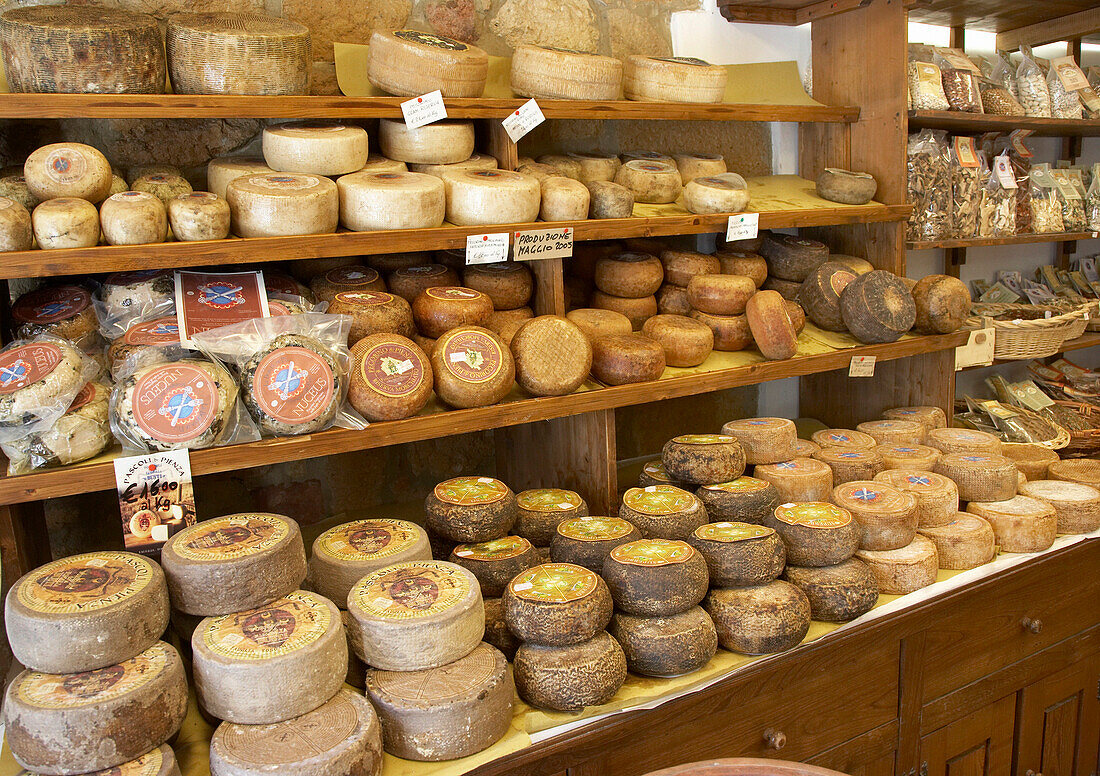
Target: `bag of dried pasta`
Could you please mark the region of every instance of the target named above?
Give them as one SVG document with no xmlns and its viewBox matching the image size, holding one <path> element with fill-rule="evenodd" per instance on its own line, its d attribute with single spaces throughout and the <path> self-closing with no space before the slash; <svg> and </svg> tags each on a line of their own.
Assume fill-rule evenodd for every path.
<svg viewBox="0 0 1100 776">
<path fill-rule="evenodd" d="M 1006 152 L 998 156 L 991 167 L 991 174 L 983 189 L 979 210 L 978 237 L 994 237 L 1011 236 L 1016 233 L 1015 216 L 1015 188 L 1016 184 L 1010 161 Z"/>
<path fill-rule="evenodd" d="M 1062 216 L 1062 209 L 1056 190 L 1056 182 L 1050 177 L 1048 164 L 1033 165 L 1029 178 L 1031 221 L 1032 231 L 1036 233 L 1056 233 L 1064 231 Z"/>
<path fill-rule="evenodd" d="M 943 239 L 950 236 L 952 229 L 952 186 L 951 165 L 944 132 L 926 129 L 910 135 L 907 148 L 907 179 L 908 201 L 914 207 L 907 226 L 908 239 L 912 241 L 926 241 Z"/>
<path fill-rule="evenodd" d="M 956 238 L 964 239 L 977 236 L 978 214 L 982 193 L 982 173 L 984 165 L 983 157 L 975 150 L 973 137 L 958 136 L 952 139 L 950 146 L 950 154 L 952 181 L 952 212 L 953 234 Z"/>
</svg>

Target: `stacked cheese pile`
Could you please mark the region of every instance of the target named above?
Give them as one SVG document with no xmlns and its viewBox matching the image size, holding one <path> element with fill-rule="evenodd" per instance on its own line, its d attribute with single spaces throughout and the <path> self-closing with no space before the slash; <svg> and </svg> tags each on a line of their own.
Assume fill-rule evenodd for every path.
<svg viewBox="0 0 1100 776">
<path fill-rule="evenodd" d="M 820 447 L 813 455 L 814 458 L 827 464 L 832 471 L 834 487 L 847 482 L 871 479 L 885 468 L 883 458 L 876 450 L 876 440 L 868 434 L 850 429 L 827 429 L 813 433 L 811 441 Z"/>
</svg>

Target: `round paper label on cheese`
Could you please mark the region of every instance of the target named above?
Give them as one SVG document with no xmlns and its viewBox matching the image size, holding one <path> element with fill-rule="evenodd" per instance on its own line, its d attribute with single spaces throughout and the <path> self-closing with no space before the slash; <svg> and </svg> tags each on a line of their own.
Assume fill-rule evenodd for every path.
<svg viewBox="0 0 1100 776">
<path fill-rule="evenodd" d="M 195 191 L 181 195 L 176 199 L 181 199 L 204 200 L 215 201 L 219 199 L 217 195 L 210 192 L 200 191 Z M 267 279 L 265 276 L 265 286 L 267 283 Z"/>
<path fill-rule="evenodd" d="M 186 364 L 166 364 L 149 371 L 138 380 L 133 392 L 133 411 L 138 424 L 150 437 L 166 443 L 183 443 L 199 437 L 210 427 L 218 413 L 218 397 L 216 385 L 208 372 Z"/>
<path fill-rule="evenodd" d="M 392 294 L 385 292 L 365 290 L 361 291 L 339 292 L 334 299 L 347 304 L 365 307 L 371 307 L 383 305 L 390 302 L 395 298 Z"/>
<path fill-rule="evenodd" d="M 697 184 L 711 188 L 727 190 L 743 190 L 743 187 L 731 180 L 714 176 L 709 177 L 697 178 L 693 179 Z"/>
<path fill-rule="evenodd" d="M 919 490 L 930 489 L 939 484 L 944 484 L 937 475 L 927 473 L 917 474 L 913 473 L 905 476 L 902 483 L 907 487 L 914 490 Z"/>
<path fill-rule="evenodd" d="M 648 567 L 655 567 L 683 563 L 691 559 L 695 551 L 691 546 L 682 541 L 661 539 L 644 539 L 624 544 L 613 549 L 610 556 L 617 561 L 625 564 Z"/>
<path fill-rule="evenodd" d="M 884 447 L 882 451 L 891 454 L 899 454 L 908 455 L 919 454 L 919 452 L 916 448 L 900 446 L 892 447 Z"/>
<path fill-rule="evenodd" d="M 197 561 L 220 561 L 233 559 L 266 551 L 274 547 L 290 533 L 287 522 L 270 515 L 258 514 L 240 514 L 206 520 L 181 532 L 173 544 L 173 551 L 182 558 Z"/>
<path fill-rule="evenodd" d="M 728 444 L 737 440 L 733 437 L 724 435 L 708 434 L 700 434 L 696 435 L 686 435 L 678 436 L 673 439 L 674 443 L 689 445 L 707 445 Z"/>
<path fill-rule="evenodd" d="M 171 646 L 161 643 L 157 643 L 136 657 L 108 667 L 74 674 L 47 674 L 36 672 L 28 672 L 16 680 L 13 690 L 22 702 L 46 709 L 69 709 L 102 704 L 114 700 L 139 689 L 164 672 L 169 663 Z"/>
<path fill-rule="evenodd" d="M 126 553 L 110 552 L 98 552 L 64 558 L 37 568 L 25 582 L 17 586 L 16 596 L 20 604 L 33 611 L 52 614 L 72 614 L 93 612 L 123 601 L 147 587 L 153 575 L 151 562 L 142 557 Z"/>
<path fill-rule="evenodd" d="M 108 276 L 104 281 L 105 285 L 116 286 L 131 286 L 146 283 L 160 277 L 167 277 L 171 275 L 171 270 L 160 270 L 151 269 L 147 270 L 138 270 L 114 273 Z"/>
<path fill-rule="evenodd" d="M 599 584 L 597 575 L 585 568 L 570 563 L 548 563 L 537 566 L 522 573 L 514 578 L 509 585 L 511 592 L 519 598 L 536 602 L 553 603 L 566 603 L 583 599 L 594 592 Z"/>
<path fill-rule="evenodd" d="M 74 398 L 65 414 L 70 414 L 77 411 L 86 406 L 96 397 L 98 391 L 94 383 L 86 383 L 77 394 Z"/>
<path fill-rule="evenodd" d="M 265 606 L 237 613 L 214 618 L 204 626 L 201 637 L 204 644 L 214 653 L 223 657 L 250 661 L 270 659 L 290 654 L 318 641 L 328 630 L 332 622 L 331 613 L 324 600 L 305 592 L 294 592 Z"/>
<path fill-rule="evenodd" d="M 733 493 L 749 493 L 762 491 L 767 489 L 770 485 L 768 482 L 751 477 L 743 476 L 735 480 L 724 483 L 703 486 L 705 490 Z"/>
<path fill-rule="evenodd" d="M 839 528 L 848 525 L 852 522 L 852 516 L 847 510 L 834 505 L 822 502 L 787 503 L 776 508 L 774 513 L 777 519 L 790 525 L 826 529 Z"/>
<path fill-rule="evenodd" d="M 168 316 L 136 324 L 129 328 L 123 337 L 123 343 L 135 345 L 179 344 L 179 325 L 175 316 Z"/>
<path fill-rule="evenodd" d="M 653 479 L 662 480 L 666 482 L 672 482 L 661 461 L 650 461 L 644 465 L 643 470 L 646 475 Z"/>
<path fill-rule="evenodd" d="M 504 368 L 503 354 L 500 345 L 491 337 L 480 331 L 462 331 L 446 339 L 442 354 L 444 366 L 457 377 L 467 382 L 476 384 L 486 382 L 496 377 Z"/>
<path fill-rule="evenodd" d="M 240 725 L 228 723 L 220 726 L 214 734 L 218 747 L 234 760 L 259 766 L 274 766 L 302 762 L 303 752 L 318 753 L 330 751 L 352 736 L 362 723 L 357 709 L 342 690 L 334 699 L 315 710 L 275 725 Z"/>
<path fill-rule="evenodd" d="M 508 493 L 508 488 L 501 481 L 486 477 L 460 477 L 448 480 L 438 484 L 434 489 L 435 497 L 443 502 L 460 506 L 476 506 L 490 504 L 505 498 Z"/>
<path fill-rule="evenodd" d="M 699 539 L 726 543 L 730 543 L 766 537 L 774 533 L 772 529 L 762 526 L 736 522 L 720 522 L 705 525 L 695 530 L 694 535 Z"/>
<path fill-rule="evenodd" d="M 428 288 L 425 292 L 429 297 L 446 301 L 468 301 L 477 299 L 483 296 L 481 292 L 462 287 L 450 286 Z"/>
<path fill-rule="evenodd" d="M 319 537 L 315 546 L 317 551 L 337 559 L 353 561 L 376 560 L 394 556 L 411 548 L 421 536 L 415 525 L 406 521 L 393 519 L 365 519 L 337 526 L 327 531 Z"/>
<path fill-rule="evenodd" d="M 356 584 L 351 593 L 351 598 L 359 608 L 371 615 L 385 619 L 402 620 L 423 618 L 444 612 L 459 604 L 469 595 L 471 588 L 466 571 L 437 562 L 424 561 L 397 564 L 371 574 Z"/>
<path fill-rule="evenodd" d="M 525 491 L 517 495 L 517 503 L 520 508 L 528 511 L 553 512 L 571 511 L 582 507 L 582 501 L 578 494 L 564 489 L 534 489 Z"/>
<path fill-rule="evenodd" d="M 272 352 L 260 361 L 252 381 L 252 394 L 258 406 L 262 407 L 264 412 L 279 421 L 293 425 L 313 421 L 331 402 L 334 391 L 334 380 L 331 368 L 318 354 L 309 349 L 298 347 L 285 347 Z"/>
<path fill-rule="evenodd" d="M 325 280 L 334 285 L 354 287 L 374 283 L 379 279 L 379 273 L 372 268 L 359 266 L 345 266 L 335 268 L 328 271 L 325 276 Z"/>
<path fill-rule="evenodd" d="M 893 489 L 882 488 L 867 484 L 857 484 L 847 483 L 837 491 L 836 496 L 838 500 L 849 501 L 854 507 L 858 505 L 879 507 L 885 509 L 893 509 L 902 506 L 905 498 L 900 492 Z"/>
<path fill-rule="evenodd" d="M 68 285 L 47 288 L 25 294 L 18 299 L 11 309 L 13 318 L 20 321 L 38 324 L 50 324 L 71 318 L 86 310 L 92 300 L 89 293 L 80 287 Z"/>
<path fill-rule="evenodd" d="M 452 51 L 465 51 L 469 49 L 469 46 L 459 41 L 446 37 L 418 31 L 414 30 L 400 30 L 393 32 L 394 36 L 406 41 L 436 48 Z"/>
<path fill-rule="evenodd" d="M 522 537 L 516 536 L 506 536 L 498 539 L 472 544 L 463 544 L 456 547 L 454 551 L 455 556 L 463 559 L 489 562 L 509 559 L 521 555 L 532 547 L 530 542 Z"/>
<path fill-rule="evenodd" d="M 421 386 L 426 375 L 420 356 L 408 346 L 400 343 L 381 343 L 373 348 L 364 355 L 360 364 L 360 372 L 364 382 L 376 392 L 386 397 L 399 398 L 411 394 Z"/>
<path fill-rule="evenodd" d="M 964 461 L 972 463 L 987 463 L 992 460 L 989 456 L 968 454 L 966 455 L 960 455 L 958 459 Z"/>
<path fill-rule="evenodd" d="M 841 432 L 832 432 L 822 436 L 824 440 L 837 444 L 844 444 L 853 442 L 851 435 Z"/>
<path fill-rule="evenodd" d="M 89 166 L 82 150 L 74 147 L 62 146 L 51 151 L 43 160 L 45 174 L 56 183 L 67 185 L 80 181 L 86 174 Z"/>
<path fill-rule="evenodd" d="M 628 521 L 615 517 L 584 517 L 570 519 L 558 525 L 556 532 L 567 538 L 583 541 L 605 541 L 618 539 L 628 535 L 635 529 Z"/>
<path fill-rule="evenodd" d="M 629 508 L 637 512 L 652 515 L 665 515 L 678 513 L 693 509 L 696 504 L 696 499 L 691 493 L 669 485 L 655 485 L 642 488 L 631 488 L 623 495 L 623 503 Z"/>
<path fill-rule="evenodd" d="M 46 378 L 50 375 L 63 358 L 63 353 L 57 345 L 49 342 L 34 342 L 15 347 L 0 353 L 0 396 L 13 393 Z"/>
<path fill-rule="evenodd" d="M 407 701 L 420 701 L 426 705 L 446 703 L 484 687 L 493 677 L 497 662 L 488 645 L 482 643 L 467 656 L 457 661 L 432 669 L 406 672 L 390 671 L 377 671 L 372 673 L 372 685 L 380 691 L 395 698 Z"/>
</svg>

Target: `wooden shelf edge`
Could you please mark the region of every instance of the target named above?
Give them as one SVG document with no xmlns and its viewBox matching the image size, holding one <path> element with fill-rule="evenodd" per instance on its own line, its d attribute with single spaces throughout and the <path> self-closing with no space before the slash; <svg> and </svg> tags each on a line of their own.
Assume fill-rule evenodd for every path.
<svg viewBox="0 0 1100 776">
<path fill-rule="evenodd" d="M 1014 117 L 980 114 L 972 114 L 949 111 L 908 111 L 909 130 L 925 128 L 950 130 L 959 133 L 981 133 L 993 131 L 1009 132 L 1016 129 L 1027 129 L 1040 136 L 1083 137 L 1100 136 L 1100 119 L 1062 119 L 1027 117 Z"/>
<path fill-rule="evenodd" d="M 1064 342 L 1059 351 L 1054 355 L 1063 354 L 1100 345 L 1100 333 L 1094 332 L 1086 332 L 1083 336 Z M 997 359 L 990 365 L 980 365 L 964 367 L 962 371 L 970 371 L 978 369 L 984 369 L 1007 364 L 1025 363 L 1031 359 L 1019 360 L 1005 360 Z"/>
<path fill-rule="evenodd" d="M 1039 233 L 1020 234 L 1004 237 L 952 239 L 931 241 L 915 241 L 906 243 L 906 249 L 913 250 L 990 247 L 994 246 L 1024 244 L 1071 242 L 1081 240 L 1096 239 L 1100 236 L 1100 232 L 1092 231 L 1083 232 Z"/>
<path fill-rule="evenodd" d="M 894 343 L 864 346 L 779 361 L 768 361 L 747 366 L 671 377 L 657 381 L 596 389 L 559 397 L 532 398 L 480 408 L 450 411 L 417 416 L 404 420 L 373 424 L 364 430 L 335 429 L 307 436 L 274 439 L 191 452 L 191 469 L 195 476 L 283 463 L 516 425 L 709 392 L 847 368 L 853 356 L 874 355 L 880 361 L 894 360 L 956 347 L 968 341 L 968 331 L 953 334 L 907 338 Z M 111 490 L 115 485 L 113 462 L 109 460 L 10 477 L 0 477 L 0 505 L 15 504 L 96 491 Z"/>
</svg>

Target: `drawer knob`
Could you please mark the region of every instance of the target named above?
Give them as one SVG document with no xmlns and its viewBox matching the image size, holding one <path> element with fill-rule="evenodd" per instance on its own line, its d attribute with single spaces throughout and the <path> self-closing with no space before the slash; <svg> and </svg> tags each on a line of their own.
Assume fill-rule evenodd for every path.
<svg viewBox="0 0 1100 776">
<path fill-rule="evenodd" d="M 764 737 L 767 747 L 777 751 L 783 749 L 787 741 L 786 736 L 783 732 L 775 729 L 769 728 L 764 731 Z"/>
<path fill-rule="evenodd" d="M 1042 621 L 1038 619 L 1034 619 L 1029 617 L 1024 617 L 1021 622 L 1022 627 L 1027 631 L 1033 634 L 1038 634 L 1042 631 L 1043 625 Z M 1040 776 L 1042 775 L 1037 773 L 1032 776 Z"/>
</svg>

